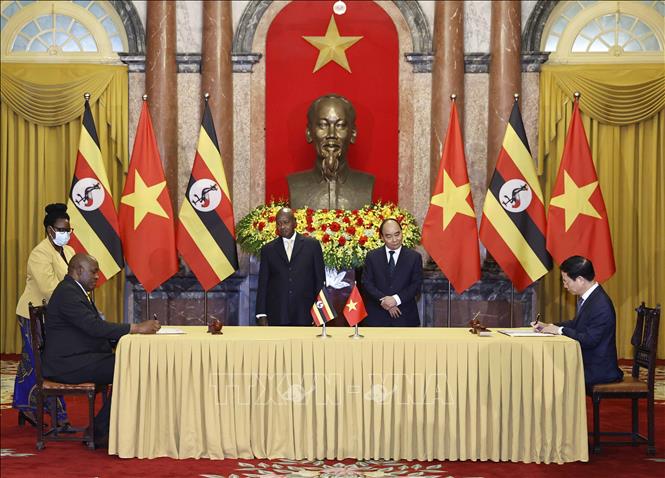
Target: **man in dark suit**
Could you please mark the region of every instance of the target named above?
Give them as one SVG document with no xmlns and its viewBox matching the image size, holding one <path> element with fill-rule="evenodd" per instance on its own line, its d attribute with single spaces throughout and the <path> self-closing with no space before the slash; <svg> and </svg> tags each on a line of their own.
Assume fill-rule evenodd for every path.
<svg viewBox="0 0 665 478">
<path fill-rule="evenodd" d="M 541 323 L 534 323 L 536 330 L 548 333 L 563 335 L 567 336 L 578 341 L 581 347 L 584 367 L 585 381 L 587 388 L 600 383 L 611 383 L 621 380 L 623 373 L 618 367 L 616 345 L 616 317 L 612 301 L 603 289 L 595 280 L 595 273 L 592 262 L 582 256 L 572 256 L 564 261 L 560 266 L 563 285 L 566 290 L 579 297 L 575 317 L 571 320 L 563 322 L 557 325 Z"/>
<path fill-rule="evenodd" d="M 288 208 L 281 208 L 276 216 L 276 226 L 279 237 L 262 247 L 260 257 L 260 265 L 256 306 L 256 317 L 258 325 L 304 326 L 313 324 L 310 309 L 318 293 L 325 283 L 325 273 L 322 249 L 320 243 L 315 239 L 303 236 L 295 232 L 296 220 L 292 210 Z"/>
<path fill-rule="evenodd" d="M 367 298 L 365 303 L 368 315 L 362 324 L 366 326 L 397 327 L 421 326 L 417 306 L 416 297 L 420 292 L 423 278 L 422 269 L 422 260 L 420 254 L 402 246 L 402 234 L 401 225 L 394 219 L 390 218 L 383 221 L 379 230 L 384 246 L 369 252 L 366 257 L 362 278 L 362 285 Z"/>
<path fill-rule="evenodd" d="M 45 326 L 45 344 L 43 352 L 43 374 L 45 378 L 65 383 L 75 383 L 90 382 L 103 385 L 112 383 L 115 358 L 109 340 L 116 340 L 128 333 L 152 334 L 161 328 L 157 320 L 148 320 L 138 324 L 116 324 L 107 322 L 102 319 L 95 305 L 88 296 L 88 292 L 94 289 L 98 279 L 99 269 L 97 261 L 91 256 L 86 254 L 75 254 L 69 262 L 67 274 L 54 290 L 47 307 L 47 318 Z M 110 414 L 110 400 L 108 400 L 95 418 L 95 444 L 98 448 L 107 446 Z"/>
</svg>

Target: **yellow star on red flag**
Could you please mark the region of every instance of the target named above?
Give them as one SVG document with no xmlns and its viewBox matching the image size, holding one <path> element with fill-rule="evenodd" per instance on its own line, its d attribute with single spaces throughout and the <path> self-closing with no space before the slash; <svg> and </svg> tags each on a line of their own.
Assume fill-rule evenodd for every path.
<svg viewBox="0 0 665 478">
<path fill-rule="evenodd" d="M 151 213 L 161 217 L 168 218 L 169 216 L 159 202 L 158 197 L 162 192 L 166 185 L 166 181 L 162 181 L 156 184 L 149 186 L 145 183 L 137 170 L 135 170 L 135 175 L 134 192 L 122 196 L 121 203 L 134 207 L 134 230 L 138 229 L 139 226 L 147 214 Z"/>
<path fill-rule="evenodd" d="M 356 310 L 357 310 L 357 302 L 352 301 L 354 300 L 349 299 L 349 301 L 346 305 L 346 306 L 349 311 Z"/>
<path fill-rule="evenodd" d="M 349 72 L 351 71 L 345 51 L 354 44 L 364 37 L 362 36 L 352 36 L 344 37 L 340 36 L 334 17 L 332 14 L 325 36 L 303 36 L 302 38 L 320 51 L 313 72 L 314 73 L 332 61 L 336 63 Z"/>
<path fill-rule="evenodd" d="M 447 171 L 443 169 L 443 188 L 442 192 L 433 196 L 431 200 L 431 204 L 442 208 L 442 226 L 444 231 L 457 213 L 476 218 L 472 206 L 467 202 L 467 198 L 470 192 L 470 182 L 457 186 L 450 177 Z"/>
<path fill-rule="evenodd" d="M 598 181 L 593 181 L 590 183 L 579 187 L 565 169 L 564 171 L 564 190 L 563 194 L 551 198 L 550 205 L 564 209 L 565 213 L 565 231 L 568 231 L 577 217 L 581 214 L 600 219 L 601 215 L 591 203 L 590 198 L 598 186 Z"/>
</svg>

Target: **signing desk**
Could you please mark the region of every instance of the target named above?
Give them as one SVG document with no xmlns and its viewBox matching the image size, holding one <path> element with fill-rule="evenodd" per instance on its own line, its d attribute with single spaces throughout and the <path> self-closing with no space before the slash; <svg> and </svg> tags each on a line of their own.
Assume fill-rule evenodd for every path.
<svg viewBox="0 0 665 478">
<path fill-rule="evenodd" d="M 565 337 L 513 338 L 496 333 L 491 337 L 478 337 L 463 329 L 420 328 L 406 329 L 361 328 L 362 340 L 349 340 L 350 329 L 332 328 L 333 338 L 324 341 L 315 337 L 319 330 L 312 328 L 226 327 L 222 336 L 207 335 L 205 327 L 182 327 L 186 335 L 126 335 L 119 342 L 116 353 L 109 451 L 122 457 L 220 458 L 361 459 L 480 460 L 558 463 L 588 459 L 585 392 L 579 343 Z"/>
</svg>

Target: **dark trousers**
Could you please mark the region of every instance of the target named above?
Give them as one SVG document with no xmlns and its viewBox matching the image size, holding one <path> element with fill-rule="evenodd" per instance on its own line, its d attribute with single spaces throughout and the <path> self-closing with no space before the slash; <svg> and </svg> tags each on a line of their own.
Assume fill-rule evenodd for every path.
<svg viewBox="0 0 665 478">
<path fill-rule="evenodd" d="M 92 382 L 99 385 L 105 385 L 112 384 L 115 361 L 115 357 L 113 353 L 100 353 L 98 354 L 88 354 L 81 360 L 85 362 L 82 368 L 70 373 L 48 377 L 47 378 L 64 383 L 75 383 Z M 95 433 L 95 441 L 98 442 L 102 441 L 108 437 L 110 422 L 110 415 L 111 401 L 109 396 L 96 416 L 94 421 Z"/>
</svg>

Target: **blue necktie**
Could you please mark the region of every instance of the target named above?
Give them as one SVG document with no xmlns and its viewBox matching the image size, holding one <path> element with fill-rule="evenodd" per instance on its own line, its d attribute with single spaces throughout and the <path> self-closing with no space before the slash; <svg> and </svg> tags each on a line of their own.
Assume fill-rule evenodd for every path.
<svg viewBox="0 0 665 478">
<path fill-rule="evenodd" d="M 389 276 L 392 277 L 395 270 L 396 266 L 395 258 L 394 257 L 395 251 L 389 251 L 390 258 L 388 264 Z"/>
</svg>

